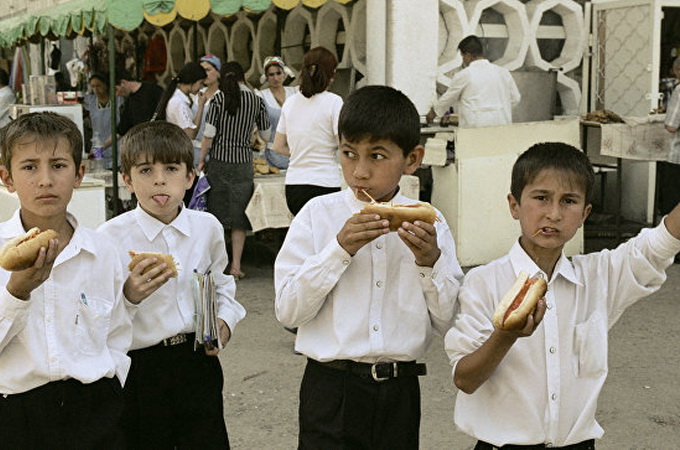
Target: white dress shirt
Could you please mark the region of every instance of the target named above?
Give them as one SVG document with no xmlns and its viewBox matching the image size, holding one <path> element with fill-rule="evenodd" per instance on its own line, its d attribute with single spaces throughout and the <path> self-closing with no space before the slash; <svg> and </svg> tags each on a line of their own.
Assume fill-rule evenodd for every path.
<svg viewBox="0 0 680 450">
<path fill-rule="evenodd" d="M 0 394 L 22 393 L 51 382 L 73 378 L 87 384 L 117 375 L 121 385 L 125 381 L 131 362 L 126 354 L 132 339 L 132 328 L 124 303 L 122 292 L 125 276 L 112 245 L 104 241 L 93 231 L 78 225 L 77 220 L 69 214 L 67 218 L 75 231 L 69 243 L 57 257 L 48 280 L 31 292 L 29 300 L 25 301 L 12 296 L 6 289 L 11 273 L 0 268 Z M 0 224 L 0 247 L 9 239 L 25 233 L 18 210 L 11 219 Z"/>
<path fill-rule="evenodd" d="M 148 252 L 158 252 L 172 255 L 178 267 L 179 277 L 172 278 L 138 305 L 128 304 L 133 324 L 133 341 L 131 349 L 145 348 L 157 344 L 162 340 L 180 333 L 195 332 L 194 318 L 195 308 L 192 290 L 193 272 L 197 270 L 204 273 L 210 270 L 214 276 L 217 298 L 217 315 L 226 322 L 232 333 L 237 322 L 245 316 L 245 310 L 235 299 L 235 283 L 233 277 L 224 274 L 227 262 L 223 228 L 217 219 L 209 213 L 183 208 L 178 216 L 168 225 L 150 216 L 139 205 L 136 209 L 115 217 L 102 225 L 98 231 L 116 242 L 120 259 L 127 265 L 130 260 L 128 250 Z"/>
<path fill-rule="evenodd" d="M 166 109 L 166 120 L 171 123 L 178 125 L 181 129 L 193 129 L 197 128 L 194 122 L 197 111 L 197 105 L 192 103 L 189 97 L 178 88 L 177 88 L 168 102 Z"/>
<path fill-rule="evenodd" d="M 433 268 L 416 266 L 413 254 L 394 232 L 381 236 L 363 247 L 352 257 L 339 244 L 336 236 L 348 218 L 362 209 L 365 204 L 356 199 L 350 188 L 340 192 L 314 198 L 307 203 L 293 221 L 275 263 L 276 316 L 285 326 L 298 327 L 296 350 L 318 361 L 349 359 L 362 362 L 393 361 L 413 361 L 423 356 L 431 340 L 433 329 L 443 335 L 451 325 L 462 271 L 457 260 L 453 238 L 443 217 L 438 213 L 441 222 L 436 222 L 437 237 L 441 255 Z M 412 199 L 398 195 L 392 200 L 397 203 L 415 203 Z"/>
<path fill-rule="evenodd" d="M 607 376 L 608 332 L 627 307 L 658 289 L 666 279 L 665 269 L 672 263 L 673 257 L 680 249 L 680 241 L 674 238 L 663 224 L 655 228 L 643 230 L 639 235 L 615 249 L 567 258 L 563 255 L 557 263 L 546 294 L 547 309 L 543 320 L 532 336 L 518 339 L 489 379 L 472 394 L 457 393 L 454 417 L 456 425 L 467 434 L 497 446 L 508 444 L 528 445 L 541 443 L 564 446 L 603 436 L 603 430 L 595 419 L 598 396 Z M 492 318 L 496 305 L 513 284 L 520 271 L 535 274 L 541 270 L 516 242 L 507 256 L 472 270 L 467 274 L 460 291 L 459 309 L 453 328 L 446 334 L 445 347 L 454 371 L 461 358 L 479 348 L 493 332 Z"/>
<path fill-rule="evenodd" d="M 484 59 L 471 61 L 470 65 L 454 75 L 449 89 L 441 96 L 434 109 L 437 115 L 442 116 L 453 105 L 455 111 L 459 114 L 459 127 L 478 127 L 504 125 L 512 123 L 512 106 L 519 103 L 521 97 L 518 89 L 509 71 Z"/>
<path fill-rule="evenodd" d="M 282 108 L 276 132 L 285 134 L 290 151 L 290 160 L 286 173 L 285 185 L 312 185 L 326 187 L 341 187 L 341 181 L 336 158 L 338 149 L 338 124 L 339 114 L 343 104 L 342 98 L 331 92 L 325 91 L 307 98 L 299 92 L 288 98 Z"/>
</svg>

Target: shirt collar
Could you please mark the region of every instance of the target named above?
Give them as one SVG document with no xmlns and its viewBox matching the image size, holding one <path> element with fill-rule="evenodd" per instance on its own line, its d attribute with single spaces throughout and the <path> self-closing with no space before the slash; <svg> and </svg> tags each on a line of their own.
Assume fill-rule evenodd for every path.
<svg viewBox="0 0 680 450">
<path fill-rule="evenodd" d="M 521 246 L 518 239 L 510 251 L 509 255 L 512 266 L 516 276 L 518 276 L 521 270 L 528 273 L 532 276 L 540 272 L 547 280 L 547 275 L 541 270 Z M 555 268 L 551 282 L 559 276 L 561 276 L 571 283 L 582 286 L 583 282 L 576 272 L 571 262 L 562 251 L 562 253 Z"/>
<path fill-rule="evenodd" d="M 166 227 L 175 229 L 186 236 L 190 237 L 190 225 L 187 210 L 182 205 L 179 215 L 169 224 L 165 224 L 144 211 L 139 203 L 133 212 L 136 221 L 139 225 L 143 233 L 149 241 L 153 241 Z"/>
<path fill-rule="evenodd" d="M 75 216 L 68 212 L 66 212 L 66 219 L 73 228 L 74 232 L 67 248 L 72 246 L 76 254 L 81 249 L 93 254 L 94 254 L 96 249 L 92 240 L 85 238 L 82 232 L 82 228 Z M 24 229 L 23 225 L 20 218 L 20 209 L 17 209 L 9 220 L 4 223 L 0 228 L 0 239 L 11 239 L 29 231 Z M 60 254 L 58 258 L 62 256 Z"/>
</svg>

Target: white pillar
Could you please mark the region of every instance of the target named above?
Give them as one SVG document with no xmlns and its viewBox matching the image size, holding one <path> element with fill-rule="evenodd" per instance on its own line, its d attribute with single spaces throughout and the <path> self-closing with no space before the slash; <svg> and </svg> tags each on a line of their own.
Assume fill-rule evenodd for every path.
<svg viewBox="0 0 680 450">
<path fill-rule="evenodd" d="M 382 85 L 386 84 L 387 35 L 387 0 L 366 0 L 366 56 L 367 84 L 374 85 Z"/>
<path fill-rule="evenodd" d="M 386 84 L 402 91 L 413 101 L 421 115 L 427 114 L 434 97 L 438 59 L 438 29 L 439 17 L 438 0 L 387 0 L 387 27 L 386 62 Z M 369 29 L 373 24 L 372 16 L 367 15 Z M 369 5 L 375 0 L 368 0 Z"/>
</svg>

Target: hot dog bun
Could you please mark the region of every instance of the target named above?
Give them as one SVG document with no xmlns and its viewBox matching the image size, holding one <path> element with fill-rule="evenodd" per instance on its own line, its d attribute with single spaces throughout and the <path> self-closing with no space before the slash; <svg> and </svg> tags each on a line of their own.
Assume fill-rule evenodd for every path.
<svg viewBox="0 0 680 450">
<path fill-rule="evenodd" d="M 128 268 L 131 272 L 135 266 L 143 260 L 149 258 L 156 258 L 158 262 L 144 269 L 142 275 L 157 266 L 164 263 L 167 264 L 167 268 L 172 271 L 170 277 L 178 277 L 178 272 L 174 258 L 170 255 L 161 253 L 128 251 L 131 258 Z"/>
<path fill-rule="evenodd" d="M 493 320 L 494 327 L 500 330 L 518 330 L 523 328 L 526 322 L 527 316 L 533 312 L 538 302 L 545 294 L 547 290 L 547 284 L 544 278 L 538 277 L 530 279 L 528 273 L 521 271 L 517 279 L 511 288 L 501 300 L 494 313 Z"/>
<path fill-rule="evenodd" d="M 39 228 L 36 227 L 21 235 L 6 242 L 0 250 L 0 266 L 4 269 L 10 271 L 18 271 L 30 268 L 35 262 L 42 247 L 48 248 L 50 240 L 58 237 L 58 233 L 50 229 L 41 232 Z"/>
<path fill-rule="evenodd" d="M 381 218 L 389 221 L 389 229 L 396 232 L 401 226 L 403 222 L 413 222 L 417 220 L 431 224 L 438 220 L 436 211 L 430 203 L 424 202 L 409 204 L 394 204 L 387 202 L 374 202 L 366 205 L 360 212 L 360 214 L 369 214 L 371 213 L 378 214 Z"/>
</svg>

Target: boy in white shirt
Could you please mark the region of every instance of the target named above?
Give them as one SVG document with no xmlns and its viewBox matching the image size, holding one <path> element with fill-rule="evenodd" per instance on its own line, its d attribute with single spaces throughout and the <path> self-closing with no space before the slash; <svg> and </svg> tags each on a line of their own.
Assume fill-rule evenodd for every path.
<svg viewBox="0 0 680 450">
<path fill-rule="evenodd" d="M 657 290 L 666 279 L 665 271 L 680 248 L 680 207 L 676 207 L 656 228 L 646 230 L 615 249 L 567 258 L 562 249 L 583 224 L 590 212 L 594 174 L 588 158 L 578 149 L 563 143 L 540 143 L 531 147 L 519 157 L 514 166 L 508 202 L 512 216 L 521 223 L 521 237 L 506 256 L 467 273 L 459 297 L 460 310 L 454 325 L 446 335 L 445 346 L 452 365 L 454 383 L 461 390 L 456 398 L 455 421 L 460 429 L 478 439 L 477 450 L 500 448 L 568 448 L 574 450 L 591 450 L 604 432 L 595 419 L 597 399 L 607 374 L 608 331 L 628 306 Z M 495 330 L 491 320 L 496 306 L 515 281 L 520 271 L 544 276 L 548 283 L 548 291 L 520 331 Z"/>
<path fill-rule="evenodd" d="M 217 355 L 218 348 L 205 347 L 194 350 L 195 333 L 194 318 L 195 312 L 192 285 L 194 271 L 213 273 L 216 291 L 217 314 L 222 345 L 226 345 L 237 322 L 245 316 L 245 310 L 235 299 L 235 283 L 233 277 L 224 275 L 227 259 L 222 225 L 212 214 L 186 209 L 181 202 L 186 191 L 194 180 L 192 142 L 181 128 L 164 120 L 135 125 L 125 136 L 121 144 L 122 174 L 127 188 L 139 199 L 137 208 L 112 219 L 100 227 L 100 233 L 117 241 L 120 261 L 130 262 L 127 250 L 171 254 L 179 268 L 179 275 L 173 278 L 166 264 L 157 264 L 156 258 L 147 258 L 133 268 L 125 284 L 124 292 L 133 322 L 132 364 L 129 379 L 124 391 L 126 402 L 124 423 L 128 447 L 133 448 L 229 448 L 228 436 L 224 421 L 222 396 L 223 374 Z"/>
<path fill-rule="evenodd" d="M 82 136 L 74 123 L 66 117 L 50 112 L 25 114 L 5 127 L 1 138 L 0 175 L 8 191 L 17 193 L 21 205 L 11 219 L 0 224 L 0 246 L 34 227 L 56 230 L 58 237 L 42 248 L 32 268 L 10 272 L 0 268 L 0 442 L 3 448 L 124 448 L 121 420 L 123 405 L 122 386 L 130 366 L 130 360 L 126 354 L 132 340 L 132 327 L 123 302 L 122 290 L 125 276 L 114 247 L 100 239 L 93 230 L 86 229 L 66 210 L 74 189 L 80 185 L 85 169 L 81 162 Z"/>
<path fill-rule="evenodd" d="M 299 417 L 300 423 L 299 448 L 418 448 L 420 415 L 419 375 L 425 375 L 425 366 L 415 361 L 424 355 L 434 332 L 443 333 L 451 326 L 462 271 L 457 261 L 453 238 L 443 216 L 434 226 L 420 221 L 404 222 L 398 232 L 389 232 L 389 222 L 373 214 L 358 214 L 372 197 L 379 201 L 401 203 L 417 203 L 397 193 L 401 176 L 415 171 L 421 163 L 424 149 L 419 143 L 420 123 L 417 109 L 403 93 L 387 86 L 369 86 L 354 92 L 343 106 L 339 121 L 341 160 L 344 177 L 349 187 L 344 191 L 314 198 L 305 205 L 293 221 L 275 264 L 276 316 L 287 327 L 298 327 L 296 350 L 307 356 L 308 361 L 301 387 Z"/>
</svg>

